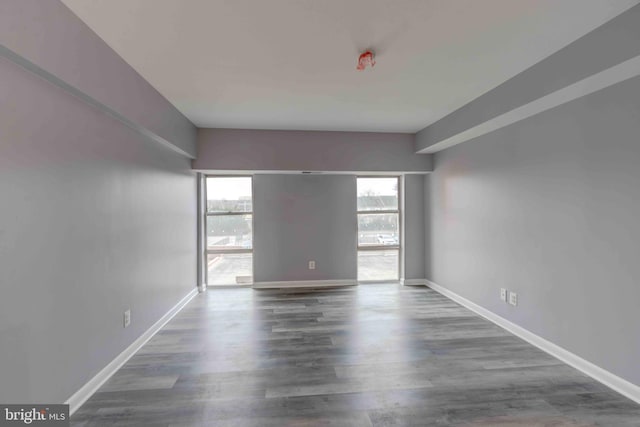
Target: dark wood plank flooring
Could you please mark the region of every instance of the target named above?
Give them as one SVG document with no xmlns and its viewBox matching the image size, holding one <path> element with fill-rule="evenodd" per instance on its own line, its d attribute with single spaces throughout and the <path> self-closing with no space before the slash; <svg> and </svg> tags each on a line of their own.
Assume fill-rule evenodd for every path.
<svg viewBox="0 0 640 427">
<path fill-rule="evenodd" d="M 384 284 L 315 291 L 285 291 L 241 289 L 215 289 L 197 296 L 72 417 L 72 426 L 403 426 L 611 426 L 615 427 L 640 426 L 640 406 L 428 288 Z"/>
</svg>

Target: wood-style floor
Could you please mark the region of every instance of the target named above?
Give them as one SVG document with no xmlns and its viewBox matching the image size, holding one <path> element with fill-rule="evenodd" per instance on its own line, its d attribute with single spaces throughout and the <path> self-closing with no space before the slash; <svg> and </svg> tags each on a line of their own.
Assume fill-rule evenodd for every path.
<svg viewBox="0 0 640 427">
<path fill-rule="evenodd" d="M 301 426 L 599 426 L 613 427 L 640 426 L 640 406 L 431 290 L 385 284 L 317 291 L 272 291 L 247 289 L 216 289 L 197 296 L 72 417 L 72 426 L 241 426 L 278 427 Z"/>
</svg>

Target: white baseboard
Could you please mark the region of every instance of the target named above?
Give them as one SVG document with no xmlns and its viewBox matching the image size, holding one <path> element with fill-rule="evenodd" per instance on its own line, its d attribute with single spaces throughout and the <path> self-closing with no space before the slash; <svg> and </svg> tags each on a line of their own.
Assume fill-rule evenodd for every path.
<svg viewBox="0 0 640 427">
<path fill-rule="evenodd" d="M 64 403 L 70 405 L 70 416 L 83 404 L 120 368 L 168 322 L 193 298 L 198 294 L 198 289 L 195 288 L 182 299 L 128 347 L 68 399 Z"/>
<path fill-rule="evenodd" d="M 355 280 L 310 280 L 308 281 L 286 281 L 264 282 L 257 282 L 253 284 L 253 289 L 270 289 L 293 288 L 317 288 L 330 287 L 353 286 L 358 284 Z"/>
<path fill-rule="evenodd" d="M 634 384 L 592 363 L 569 351 L 517 325 L 463 297 L 446 288 L 427 280 L 427 286 L 445 296 L 467 308 L 540 349 L 584 373 L 599 382 L 640 404 L 640 386 Z"/>
<path fill-rule="evenodd" d="M 206 289 L 207 291 L 210 290 L 220 289 L 239 288 L 251 288 L 253 285 L 250 283 L 246 284 L 224 284 L 208 285 Z"/>
<path fill-rule="evenodd" d="M 407 286 L 428 286 L 430 282 L 426 279 L 405 279 L 402 281 L 402 285 Z"/>
</svg>

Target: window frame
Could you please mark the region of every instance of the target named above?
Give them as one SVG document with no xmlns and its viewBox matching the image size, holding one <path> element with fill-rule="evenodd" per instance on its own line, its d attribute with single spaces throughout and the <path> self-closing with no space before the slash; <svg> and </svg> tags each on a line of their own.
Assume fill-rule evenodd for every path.
<svg viewBox="0 0 640 427">
<path fill-rule="evenodd" d="M 254 260 L 255 256 L 254 251 L 254 244 L 255 238 L 253 233 L 255 222 L 253 199 L 254 199 L 254 179 L 253 175 L 217 174 L 204 174 L 204 190 L 203 194 L 204 200 L 203 236 L 204 242 L 204 252 L 202 256 L 204 268 L 204 279 L 206 286 L 220 286 L 224 287 L 235 286 L 239 287 L 252 285 L 254 281 L 255 265 Z M 208 212 L 208 178 L 247 178 L 250 180 L 251 194 L 251 211 L 237 212 L 230 211 L 228 212 Z M 238 216 L 251 215 L 251 248 L 231 249 L 209 249 L 207 239 L 207 218 L 215 216 Z M 251 266 L 251 282 L 246 284 L 233 283 L 216 285 L 209 285 L 208 255 L 213 254 L 246 254 L 248 253 L 252 255 Z"/>
<path fill-rule="evenodd" d="M 403 218 L 402 209 L 403 205 L 402 194 L 402 180 L 400 175 L 356 175 L 356 256 L 361 251 L 397 251 L 398 255 L 397 278 L 389 280 L 363 280 L 357 279 L 357 283 L 385 283 L 391 281 L 401 281 L 402 273 L 402 252 L 404 236 L 403 229 Z M 383 210 L 360 210 L 357 206 L 357 201 L 358 195 L 357 191 L 359 179 L 377 179 L 384 179 L 395 178 L 397 183 L 397 210 L 391 210 L 387 209 Z M 359 221 L 360 215 L 365 215 L 368 214 L 396 214 L 398 217 L 398 245 L 370 245 L 362 246 L 359 241 Z M 357 277 L 360 271 L 356 271 Z"/>
</svg>

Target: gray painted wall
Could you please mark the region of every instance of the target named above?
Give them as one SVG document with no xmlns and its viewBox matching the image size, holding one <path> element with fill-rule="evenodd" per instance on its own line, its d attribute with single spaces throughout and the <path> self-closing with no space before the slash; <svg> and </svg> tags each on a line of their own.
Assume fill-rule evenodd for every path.
<svg viewBox="0 0 640 427">
<path fill-rule="evenodd" d="M 294 175 L 260 174 L 254 176 L 254 282 L 306 280 L 356 280 L 356 177 L 351 175 Z M 316 260 L 316 270 L 308 270 L 308 260 Z"/>
<path fill-rule="evenodd" d="M 196 152 L 196 127 L 134 70 L 83 22 L 60 1 L 50 0 L 1 0 L 0 5 L 0 44 L 26 59 L 89 96 L 108 106 L 132 121 L 165 139 L 195 158 Z"/>
<path fill-rule="evenodd" d="M 637 305 L 640 300 L 640 264 L 637 257 L 640 252 L 640 142 L 640 76 L 437 154 L 435 160 L 435 172 L 430 176 L 431 232 L 430 246 L 431 280 L 635 384 L 640 385 L 640 324 Z M 518 292 L 519 306 L 514 308 L 499 300 L 500 286 Z"/>
<path fill-rule="evenodd" d="M 13 403 L 40 402 L 63 402 L 162 316 L 196 286 L 196 185 L 189 160 L 139 136 L 110 117 L 5 59 L 0 59 L 0 207 L 0 402 Z M 132 309 L 132 325 L 125 330 L 122 326 L 123 310 Z M 37 2 L 46 11 L 52 2 Z M 42 31 L 37 24 L 28 31 Z M 39 23 L 49 23 L 48 16 Z"/>
<path fill-rule="evenodd" d="M 640 4 L 633 7 L 584 36 L 488 92 L 427 127 L 416 134 L 416 152 L 426 148 L 463 131 L 565 87 L 620 63 L 640 55 Z"/>
<path fill-rule="evenodd" d="M 424 187 L 425 175 L 418 175 L 410 174 L 405 176 L 404 182 L 405 184 L 405 242 L 405 279 L 423 279 L 426 277 L 425 272 L 425 222 Z"/>
<path fill-rule="evenodd" d="M 424 176 L 423 188 L 424 186 L 424 196 L 423 201 L 424 217 L 423 221 L 424 227 L 424 251 L 425 255 L 424 260 L 424 268 L 425 278 L 433 278 L 432 262 L 434 257 L 433 251 L 434 249 L 433 244 L 434 244 L 432 236 L 432 228 L 434 224 L 432 220 L 432 182 L 433 178 L 431 174 Z"/>
<path fill-rule="evenodd" d="M 259 174 L 254 176 L 254 281 L 259 282 L 305 280 L 357 280 L 357 251 L 356 180 L 355 175 L 304 175 L 282 174 Z M 410 279 L 425 279 L 424 200 L 424 175 L 406 175 L 405 180 L 405 278 Z M 308 270 L 308 260 L 316 260 L 316 270 Z"/>
<path fill-rule="evenodd" d="M 369 172 L 373 171 L 388 172 L 426 172 L 432 169 L 431 155 L 414 153 L 414 134 L 384 133 L 299 131 L 246 130 L 234 129 L 198 129 L 198 157 L 193 163 L 193 168 L 199 170 L 231 171 L 236 170 L 265 171 L 298 171 Z"/>
</svg>

